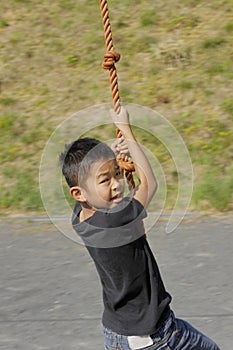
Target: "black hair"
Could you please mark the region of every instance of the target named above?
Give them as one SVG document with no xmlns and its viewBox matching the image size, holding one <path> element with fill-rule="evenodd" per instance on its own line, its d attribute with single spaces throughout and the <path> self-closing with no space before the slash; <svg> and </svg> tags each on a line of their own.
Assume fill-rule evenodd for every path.
<svg viewBox="0 0 233 350">
<path fill-rule="evenodd" d="M 64 152 L 60 154 L 59 159 L 63 174 L 70 188 L 84 183 L 91 165 L 97 161 L 101 159 L 114 159 L 115 155 L 111 148 L 106 144 L 96 139 L 87 137 L 85 138 L 81 138 L 75 141 L 70 144 L 65 146 Z"/>
</svg>

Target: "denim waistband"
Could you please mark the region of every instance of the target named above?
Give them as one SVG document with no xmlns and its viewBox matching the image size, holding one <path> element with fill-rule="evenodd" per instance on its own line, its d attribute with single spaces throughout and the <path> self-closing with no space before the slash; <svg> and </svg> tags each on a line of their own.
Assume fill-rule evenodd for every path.
<svg viewBox="0 0 233 350">
<path fill-rule="evenodd" d="M 167 331 L 170 327 L 174 319 L 174 314 L 171 310 L 170 308 L 167 308 L 162 315 L 157 326 L 157 330 L 152 334 L 144 334 L 146 335 L 144 336 L 149 335 L 154 338 L 158 336 L 159 337 L 162 333 L 167 332 Z M 105 335 L 110 336 L 122 336 L 122 334 L 119 334 L 115 332 L 103 325 L 103 329 L 105 333 Z"/>
<path fill-rule="evenodd" d="M 155 333 L 161 328 L 164 328 L 164 326 L 167 322 L 169 318 L 173 315 L 174 315 L 169 306 L 164 310 L 164 311 L 161 316 L 157 325 L 157 329 Z"/>
<path fill-rule="evenodd" d="M 150 334 L 151 338 L 155 341 L 157 338 L 157 340 L 162 339 L 166 336 L 168 338 L 173 331 L 172 323 L 173 325 L 174 323 L 175 317 L 173 311 L 169 309 L 168 309 L 163 317 L 160 322 L 159 325 L 158 329 L 152 334 Z"/>
<path fill-rule="evenodd" d="M 172 329 L 174 328 L 172 324 L 174 320 L 174 316 L 173 312 L 169 309 L 162 315 L 159 326 L 156 332 L 150 335 L 149 334 L 145 334 L 145 336 L 149 335 L 151 338 L 154 344 L 159 344 L 162 340 L 163 339 L 168 339 L 171 335 Z M 103 325 L 105 348 L 109 348 L 108 347 L 116 349 L 120 349 L 129 350 L 131 349 L 129 345 L 128 338 L 128 336 L 118 334 L 111 330 L 107 328 Z"/>
</svg>

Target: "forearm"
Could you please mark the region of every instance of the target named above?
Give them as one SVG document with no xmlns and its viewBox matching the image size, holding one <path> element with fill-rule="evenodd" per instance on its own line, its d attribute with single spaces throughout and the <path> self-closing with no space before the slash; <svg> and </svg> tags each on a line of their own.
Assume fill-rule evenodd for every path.
<svg viewBox="0 0 233 350">
<path fill-rule="evenodd" d="M 135 189 L 135 193 L 134 197 L 142 203 L 146 207 L 149 203 L 157 188 L 157 183 L 151 167 L 147 158 L 143 151 L 136 141 L 130 126 L 129 117 L 127 110 L 121 106 L 121 110 L 119 114 L 117 114 L 113 111 L 111 111 L 112 117 L 116 126 L 120 129 L 124 139 L 126 140 L 129 152 L 135 166 L 135 170 L 140 182 L 139 186 Z"/>
<path fill-rule="evenodd" d="M 123 125 L 119 127 L 123 136 L 127 143 L 130 155 L 134 163 L 136 173 L 139 179 L 140 183 L 148 194 L 148 201 L 150 201 L 157 188 L 157 182 L 150 164 L 146 156 L 140 146 L 137 142 L 131 129 L 130 125 Z"/>
</svg>

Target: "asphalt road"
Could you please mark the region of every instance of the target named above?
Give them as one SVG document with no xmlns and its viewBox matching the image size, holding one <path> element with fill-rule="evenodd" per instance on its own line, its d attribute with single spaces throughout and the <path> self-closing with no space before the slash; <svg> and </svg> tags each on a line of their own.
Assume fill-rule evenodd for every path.
<svg viewBox="0 0 233 350">
<path fill-rule="evenodd" d="M 88 350 L 103 350 L 101 323 L 102 304 L 100 284 L 93 264 L 86 251 L 85 247 L 70 240 L 64 236 L 50 223 L 37 218 L 11 219 L 1 218 L 0 223 L 0 267 L 1 273 L 0 296 L 0 350 L 73 350 L 77 349 Z M 172 234 L 166 234 L 164 230 L 166 218 L 155 226 L 148 235 L 148 239 L 157 259 L 167 289 L 173 297 L 172 307 L 178 317 L 185 319 L 217 342 L 222 350 L 232 350 L 233 308 L 233 275 L 232 271 L 233 259 L 233 215 L 222 217 L 198 217 L 186 219 Z"/>
</svg>

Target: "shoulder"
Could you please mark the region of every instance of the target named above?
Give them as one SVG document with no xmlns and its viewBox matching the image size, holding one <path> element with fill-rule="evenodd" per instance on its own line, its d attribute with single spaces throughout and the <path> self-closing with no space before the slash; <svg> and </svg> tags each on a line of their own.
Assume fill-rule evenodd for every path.
<svg viewBox="0 0 233 350">
<path fill-rule="evenodd" d="M 144 229 L 141 221 L 147 216 L 146 212 L 143 206 L 136 200 L 134 198 L 126 197 L 117 206 L 110 210 L 98 210 L 87 220 L 79 222 L 78 217 L 78 207 L 74 213 L 73 228 L 82 239 L 85 245 L 101 248 L 122 246 L 135 240 L 144 235 Z"/>
<path fill-rule="evenodd" d="M 91 225 L 95 225 L 99 227 L 105 228 L 110 227 L 117 227 L 128 224 L 133 220 L 137 219 L 142 220 L 148 215 L 144 207 L 136 198 L 130 196 L 126 196 L 118 205 L 111 209 L 99 209 L 89 218 L 85 222 Z M 83 224 L 79 220 L 79 215 L 81 211 L 81 206 L 79 202 L 77 202 L 74 209 L 72 219 L 72 225 Z"/>
<path fill-rule="evenodd" d="M 136 220 L 141 220 L 145 218 L 147 216 L 146 211 L 142 204 L 136 199 L 133 197 L 125 197 L 117 206 L 109 210 L 100 210 L 96 217 L 93 216 L 93 219 L 100 218 L 104 216 L 106 224 L 108 221 L 110 225 L 110 227 L 117 227 L 126 225 Z"/>
</svg>

